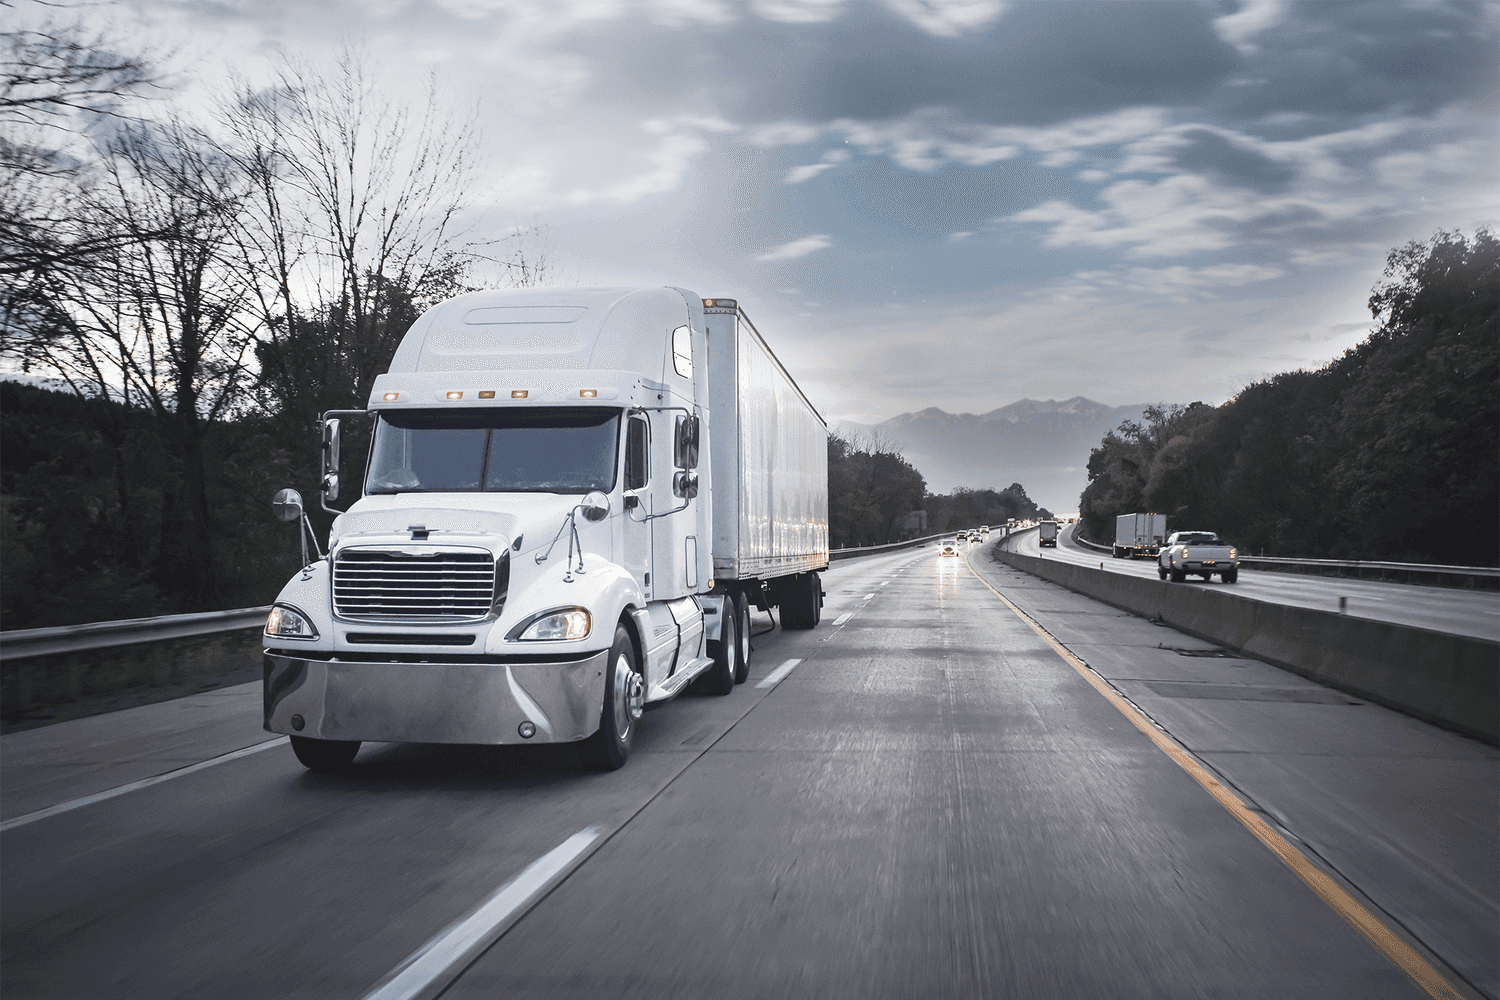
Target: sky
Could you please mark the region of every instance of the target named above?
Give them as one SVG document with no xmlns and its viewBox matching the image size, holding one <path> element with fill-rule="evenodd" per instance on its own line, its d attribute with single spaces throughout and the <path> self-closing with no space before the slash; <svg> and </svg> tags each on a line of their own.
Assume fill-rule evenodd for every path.
<svg viewBox="0 0 1500 1000">
<path fill-rule="evenodd" d="M 1256 379 L 1329 362 L 1369 334 L 1368 298 L 1391 248 L 1447 230 L 1473 231 L 1500 219 L 1500 2 L 1030 2 L 1019 0 L 325 0 L 124 0 L 78 7 L 87 19 L 170 53 L 167 87 L 188 107 L 227 87 L 232 73 L 259 80 L 285 54 L 323 64 L 349 43 L 362 47 L 395 97 L 414 100 L 432 70 L 445 102 L 479 116 L 484 169 L 472 193 L 469 222 L 481 237 L 538 225 L 560 284 L 675 284 L 709 297 L 735 297 L 827 418 L 868 424 L 929 407 L 982 414 L 1020 399 L 1087 397 L 1109 405 L 1227 400 Z"/>
</svg>

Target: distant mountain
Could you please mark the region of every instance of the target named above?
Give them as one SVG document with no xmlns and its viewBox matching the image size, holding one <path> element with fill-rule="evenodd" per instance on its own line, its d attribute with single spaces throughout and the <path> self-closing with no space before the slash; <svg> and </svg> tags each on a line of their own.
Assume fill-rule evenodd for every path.
<svg viewBox="0 0 1500 1000">
<path fill-rule="evenodd" d="M 950 493 L 955 487 L 1002 488 L 1019 481 L 1034 501 L 1058 514 L 1077 511 L 1079 495 L 1087 484 L 1087 460 L 1106 432 L 1128 419 L 1141 420 L 1145 405 L 1110 407 L 1079 396 L 1065 401 L 1024 399 L 982 415 L 949 413 L 934 407 L 915 413 L 905 413 L 875 425 L 841 423 L 833 429 L 847 435 L 871 437 L 894 445 L 924 475 L 931 493 Z"/>
</svg>

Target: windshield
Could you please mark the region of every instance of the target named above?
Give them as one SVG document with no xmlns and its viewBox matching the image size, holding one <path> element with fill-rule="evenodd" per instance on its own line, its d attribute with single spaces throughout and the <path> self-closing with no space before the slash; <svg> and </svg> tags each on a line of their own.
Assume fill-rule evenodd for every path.
<svg viewBox="0 0 1500 1000">
<path fill-rule="evenodd" d="M 620 410 L 595 408 L 555 408 L 516 410 L 498 408 L 439 413 L 416 411 L 383 413 L 377 422 L 366 494 L 461 491 L 538 492 L 581 494 L 596 489 L 608 491 L 614 486 Z"/>
</svg>

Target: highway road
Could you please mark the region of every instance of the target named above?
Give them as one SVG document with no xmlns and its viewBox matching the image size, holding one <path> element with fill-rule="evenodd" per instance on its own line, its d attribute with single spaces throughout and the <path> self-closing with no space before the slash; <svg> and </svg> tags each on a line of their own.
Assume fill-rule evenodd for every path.
<svg viewBox="0 0 1500 1000">
<path fill-rule="evenodd" d="M 826 614 L 818 629 L 757 636 L 750 680 L 725 698 L 691 694 L 646 716 L 631 761 L 616 774 L 588 773 L 570 749 L 367 745 L 348 775 L 314 776 L 260 726 L 260 686 L 246 685 L 0 737 L 0 977 L 6 997 L 318 997 L 746 997 L 1496 997 L 1500 992 L 1500 791 L 1496 750 L 1120 612 L 994 563 L 983 545 L 958 560 L 927 547 L 836 563 L 825 578 Z"/>
<path fill-rule="evenodd" d="M 1180 586 L 1228 587 L 1242 596 L 1273 603 L 1338 612 L 1340 596 L 1346 597 L 1347 614 L 1453 634 L 1500 640 L 1500 591 L 1441 587 L 1294 574 L 1246 567 L 1241 569 L 1236 583 L 1226 585 L 1216 576 L 1209 583 L 1193 576 Z M 1040 548 L 1036 531 L 1026 531 L 1011 540 L 1016 552 L 1101 568 L 1108 571 L 1155 579 L 1158 575 L 1155 559 L 1115 559 L 1109 553 L 1088 549 L 1074 540 L 1071 526 L 1060 532 L 1057 548 Z"/>
</svg>

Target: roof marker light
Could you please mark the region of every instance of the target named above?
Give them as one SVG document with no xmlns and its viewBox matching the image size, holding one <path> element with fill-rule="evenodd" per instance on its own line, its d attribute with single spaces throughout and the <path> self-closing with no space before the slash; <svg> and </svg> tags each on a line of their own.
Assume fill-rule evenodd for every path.
<svg viewBox="0 0 1500 1000">
<path fill-rule="evenodd" d="M 528 390 L 522 389 L 511 390 L 511 398 L 520 399 L 525 399 L 528 395 Z"/>
<path fill-rule="evenodd" d="M 580 389 L 579 394 L 580 398 L 596 398 L 598 394 L 596 389 Z"/>
<path fill-rule="evenodd" d="M 383 396 L 383 401 L 388 402 L 393 402 L 399 399 L 399 392 L 386 392 Z"/>
<path fill-rule="evenodd" d="M 496 395 L 495 390 L 486 390 L 478 392 L 478 399 L 494 399 Z"/>
<path fill-rule="evenodd" d="M 446 394 L 446 399 L 451 400 L 461 400 L 463 397 L 463 391 L 448 391 Z"/>
</svg>

